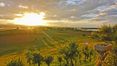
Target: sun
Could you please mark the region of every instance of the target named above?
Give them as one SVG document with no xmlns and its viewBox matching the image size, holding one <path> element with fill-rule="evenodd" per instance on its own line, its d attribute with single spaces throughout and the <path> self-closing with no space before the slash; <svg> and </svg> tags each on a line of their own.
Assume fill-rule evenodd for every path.
<svg viewBox="0 0 117 66">
<path fill-rule="evenodd" d="M 16 18 L 12 21 L 14 21 L 14 24 L 24 25 L 28 26 L 32 26 L 45 25 L 45 20 L 44 22 L 45 14 L 44 12 L 40 12 L 42 13 L 37 14 L 39 13 L 25 13 L 21 16 L 23 17 L 17 18 Z"/>
</svg>

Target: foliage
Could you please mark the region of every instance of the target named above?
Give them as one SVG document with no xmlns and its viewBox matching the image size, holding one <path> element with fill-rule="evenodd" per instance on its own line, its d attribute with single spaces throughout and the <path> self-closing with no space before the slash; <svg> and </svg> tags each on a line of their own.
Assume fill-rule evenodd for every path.
<svg viewBox="0 0 117 66">
<path fill-rule="evenodd" d="M 44 60 L 47 65 L 50 66 L 50 65 L 54 59 L 52 56 L 47 56 L 47 58 L 46 56 Z"/>
<path fill-rule="evenodd" d="M 103 41 L 108 42 L 112 44 L 113 44 L 113 48 L 111 49 L 113 49 L 107 57 L 105 61 L 106 65 L 109 66 L 117 66 L 117 62 L 116 64 L 117 60 L 117 55 L 116 57 L 117 53 L 117 25 L 111 26 L 109 26 L 105 25 L 101 27 L 100 30 L 100 31 L 94 33 L 95 35 L 92 34 L 92 36 L 96 38 L 97 37 L 97 39 L 101 39 Z M 96 34 L 96 37 L 95 36 Z"/>
<path fill-rule="evenodd" d="M 117 55 L 116 57 L 117 53 L 117 47 L 115 48 L 113 48 L 112 53 L 109 54 L 105 61 L 105 62 L 107 65 L 108 66 L 117 66 Z"/>
<path fill-rule="evenodd" d="M 33 62 L 34 64 L 38 64 L 38 66 L 40 66 L 41 62 L 43 59 L 43 58 L 40 54 L 34 53 L 33 56 Z"/>
<path fill-rule="evenodd" d="M 92 60 L 92 56 L 94 55 L 94 51 L 87 46 L 85 46 L 83 50 L 84 59 L 85 63 L 87 60 L 91 62 Z"/>
<path fill-rule="evenodd" d="M 66 65 L 69 65 L 74 66 L 75 65 L 74 61 L 76 61 L 76 57 L 80 56 L 79 55 L 78 45 L 77 47 L 76 43 L 70 43 L 72 44 L 68 44 L 70 45 L 66 47 L 60 51 L 60 52 L 63 56 L 66 61 Z"/>
<path fill-rule="evenodd" d="M 32 64 L 33 56 L 33 50 L 29 49 L 26 54 L 27 63 Z"/>
<path fill-rule="evenodd" d="M 6 65 L 9 66 L 24 66 L 23 62 L 19 59 L 17 60 L 12 60 Z"/>
<path fill-rule="evenodd" d="M 52 56 L 47 56 L 43 57 L 37 49 L 29 49 L 27 53 L 26 52 L 26 56 L 27 64 L 28 64 L 32 66 L 32 64 L 35 65 L 39 65 L 37 66 L 43 65 L 44 61 L 48 66 L 50 66 L 54 60 L 55 60 L 59 61 L 56 63 L 60 63 L 57 65 L 62 66 L 76 66 L 80 65 L 83 66 L 83 64 L 87 63 L 88 64 L 87 62 L 93 63 L 92 60 L 93 59 L 95 58 L 92 58 L 94 51 L 91 51 L 93 50 L 89 48 L 88 45 L 85 47 L 78 47 L 80 46 L 75 43 L 71 43 L 69 44 L 60 50 L 60 54 L 62 55 L 58 55 L 57 58 L 55 58 Z M 85 62 L 81 60 L 84 60 L 82 59 L 87 60 Z M 89 64 L 90 65 L 92 66 L 92 64 Z"/>
<path fill-rule="evenodd" d="M 58 58 L 57 58 L 60 66 L 62 65 L 63 58 L 59 56 Z"/>
<path fill-rule="evenodd" d="M 86 32 L 78 31 L 72 29 L 56 28 L 57 29 L 53 28 L 51 29 L 47 28 L 47 30 L 42 30 L 43 27 L 35 30 L 20 30 L 20 29 L 16 31 L 17 30 L 11 31 L 10 29 L 7 33 L 7 31 L 3 31 L 5 35 L 2 35 L 3 38 L 4 36 L 6 37 L 2 39 L 4 40 L 6 39 L 10 41 L 5 42 L 1 40 L 0 43 L 2 48 L 1 49 L 0 54 L 5 54 L 2 52 L 6 52 L 7 54 L 12 53 L 11 51 L 12 49 L 17 50 L 13 48 L 15 47 L 16 48 L 21 48 L 17 51 L 12 51 L 15 52 L 22 51 L 22 49 L 35 46 L 36 47 L 39 49 L 42 49 L 41 53 L 36 53 L 37 55 L 41 54 L 42 56 L 44 53 L 44 56 L 49 53 L 49 54 L 54 54 L 52 55 L 54 58 L 55 62 L 50 63 L 55 66 L 59 65 L 59 61 L 60 63 L 61 61 L 61 66 L 64 66 L 64 64 L 67 64 L 65 59 L 69 59 L 67 60 L 69 65 L 72 66 L 70 65 L 71 63 L 71 59 L 69 58 L 70 59 L 66 58 L 70 56 L 68 55 L 72 52 L 73 55 L 74 51 L 72 50 L 68 50 L 70 49 L 70 45 L 68 45 L 68 41 L 73 41 L 77 42 L 78 40 L 79 44 L 74 43 L 78 46 L 77 50 L 78 51 L 76 56 L 72 55 L 74 56 L 72 60 L 74 65 L 77 66 L 95 66 L 91 64 L 94 63 L 95 57 L 91 59 L 93 59 L 94 60 L 90 62 L 88 61 L 84 62 L 83 60 L 86 58 L 84 58 L 85 54 L 84 54 L 85 52 L 88 57 L 87 61 L 90 57 L 87 55 L 90 54 L 90 50 L 92 47 L 87 50 L 86 49 L 84 53 L 83 54 L 84 47 L 79 46 L 81 44 L 86 41 L 87 41 L 91 44 L 90 45 L 94 44 L 95 41 L 92 41 L 92 39 L 89 39 L 88 36 L 90 36 L 90 32 Z M 21 56 L 23 61 L 23 62 L 27 62 L 26 65 L 26 66 L 30 65 L 31 66 L 35 66 L 33 65 L 34 58 L 33 60 L 34 56 L 35 50 L 30 49 L 26 54 L 26 58 L 23 57 L 25 56 Z M 63 48 L 63 51 L 67 52 L 66 53 L 66 57 L 64 53 L 62 54 L 56 54 L 58 50 L 58 48 Z M 1 66 L 3 66 L 4 62 L 5 62 L 7 57 L 5 55 L 4 61 L 3 59 L 3 64 L 1 61 Z M 41 66 L 45 66 L 45 61 L 42 60 L 41 63 L 42 63 Z M 53 53 L 52 53 L 51 49 L 54 49 Z M 60 57 L 60 58 L 56 58 L 56 55 Z M 13 36 L 14 40 L 10 38 L 12 38 Z M 21 54 L 23 53 L 19 54 L 17 55 L 23 55 Z M 21 39 L 22 39 L 23 37 L 23 40 L 18 40 Z M 79 60 L 81 61 L 79 64 Z M 43 34 L 46 33 L 47 35 Z M 74 64 L 77 63 L 78 65 Z M 97 36 L 95 37 L 96 39 L 97 37 Z M 65 48 L 62 47 L 66 46 L 65 47 Z M 38 63 L 34 64 L 37 65 L 37 64 Z M 100 35 L 98 34 L 99 37 Z M 61 58 L 62 58 L 62 62 L 61 59 Z M 32 65 L 31 65 L 29 64 L 33 64 Z M 1 31 L 0 33 L 2 33 Z M 34 31 L 36 32 L 33 32 Z M 15 33 L 16 32 L 18 33 Z M 5 34 L 6 33 L 8 34 Z M 26 37 L 28 38 L 25 38 Z M 12 40 L 9 40 L 10 39 Z M 55 41 L 57 42 L 54 42 Z M 42 52 L 43 51 L 45 52 Z"/>
<path fill-rule="evenodd" d="M 42 56 L 36 48 L 32 48 L 34 49 L 29 49 L 27 53 L 26 54 L 27 63 L 29 63 L 29 65 L 34 64 L 38 64 L 38 66 L 40 66 L 41 62 L 43 61 L 43 57 Z"/>
<path fill-rule="evenodd" d="M 94 37 L 103 41 L 108 42 L 113 42 L 113 40 L 116 44 L 117 42 L 117 25 L 113 26 L 109 26 L 106 25 L 102 26 L 98 32 L 96 32 L 92 33 L 92 37 Z"/>
<path fill-rule="evenodd" d="M 45 56 L 44 59 L 42 55 L 43 53 L 41 55 L 39 51 L 33 49 L 29 49 L 27 53 L 26 54 L 26 59 L 28 64 L 31 65 L 29 64 L 34 64 L 39 66 L 42 65 L 42 66 L 46 64 L 42 64 L 45 63 L 49 66 L 49 65 L 54 63 L 55 64 L 60 63 L 57 65 L 64 66 L 90 66 L 94 66 L 95 61 L 94 61 L 96 57 L 95 58 L 93 53 L 96 51 L 93 51 L 92 46 L 91 49 L 88 45 L 88 47 L 80 46 L 82 44 L 82 42 L 87 41 L 92 43 L 90 44 L 91 46 L 93 42 L 90 38 L 89 40 L 88 37 L 90 34 L 86 33 L 86 34 L 81 32 L 77 32 L 71 31 L 68 33 L 68 31 L 64 32 L 61 29 L 61 32 L 57 30 L 55 30 L 48 32 L 49 31 L 44 31 L 51 37 L 48 37 L 44 35 L 43 36 L 42 35 L 37 36 L 36 38 L 37 39 L 32 42 L 33 45 L 35 41 L 35 46 L 40 49 L 40 47 L 42 48 L 41 44 L 47 46 L 47 49 L 49 45 L 49 49 L 53 48 L 54 45 L 56 45 L 58 51 L 58 48 L 62 48 L 60 52 L 60 54 L 59 56 L 58 54 L 56 59 L 56 54 L 51 56 Z M 115 27 L 110 27 L 110 25 L 107 31 L 104 26 L 104 29 L 100 29 L 100 31 L 99 32 L 91 33 L 93 34 L 95 39 L 101 39 L 103 41 L 116 41 L 117 32 Z M 67 44 L 67 40 L 70 41 L 77 41 L 77 39 L 79 43 L 81 43 L 81 44 L 74 43 Z M 61 44 L 61 45 L 64 44 L 64 46 L 62 47 L 58 45 L 57 44 L 57 43 L 52 40 L 59 41 L 57 42 Z M 52 62 L 55 60 L 57 62 Z M 40 40 L 39 36 L 41 37 L 41 38 Z M 61 41 L 58 40 L 62 39 L 61 40 Z M 38 45 L 38 46 L 36 45 L 37 43 Z M 55 32 L 58 31 L 57 33 Z M 56 51 L 56 48 L 54 48 L 55 49 Z M 53 46 L 51 46 L 52 44 Z M 107 26 L 106 27 L 107 29 Z M 72 34 L 74 35 L 71 35 Z M 47 38 L 45 39 L 44 39 L 45 38 Z M 51 39 L 52 38 L 54 39 Z M 39 42 L 40 41 L 42 42 Z M 86 61 L 83 61 L 84 60 Z"/>
<path fill-rule="evenodd" d="M 117 55 L 116 57 L 117 53 L 117 47 L 113 49 L 113 66 L 117 66 Z"/>
</svg>

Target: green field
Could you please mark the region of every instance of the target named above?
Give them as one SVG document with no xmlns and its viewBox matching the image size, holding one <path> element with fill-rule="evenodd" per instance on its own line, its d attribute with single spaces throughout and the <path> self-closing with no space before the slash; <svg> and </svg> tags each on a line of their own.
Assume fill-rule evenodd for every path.
<svg viewBox="0 0 117 66">
<path fill-rule="evenodd" d="M 90 38 L 91 32 L 85 32 L 78 30 L 76 30 L 68 28 L 43 28 L 45 29 L 39 28 L 35 28 L 37 29 L 31 29 L 23 30 L 25 29 L 15 30 L 17 29 L 11 30 L 1 31 L 0 34 L 0 61 L 2 60 L 3 63 L 0 63 L 0 64 L 4 66 L 6 61 L 8 61 L 9 57 L 11 57 L 18 54 L 23 54 L 26 49 L 33 48 L 37 48 L 44 56 L 47 55 L 52 55 L 56 57 L 57 54 L 59 54 L 58 51 L 63 47 L 67 45 L 71 42 L 75 42 L 80 45 L 82 45 L 87 42 L 88 42 L 91 47 L 93 47 L 97 42 L 97 41 Z M 85 63 L 88 65 L 86 66 L 90 66 L 90 64 L 89 63 Z M 54 66 L 57 66 L 55 65 L 54 64 L 53 62 L 53 65 Z M 5 58 L 7 59 L 4 59 Z"/>
</svg>

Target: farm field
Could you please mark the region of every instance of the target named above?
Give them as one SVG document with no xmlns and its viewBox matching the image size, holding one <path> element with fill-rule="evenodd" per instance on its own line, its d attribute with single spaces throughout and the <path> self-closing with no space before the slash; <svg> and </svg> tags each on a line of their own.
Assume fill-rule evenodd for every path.
<svg viewBox="0 0 117 66">
<path fill-rule="evenodd" d="M 117 13 L 117 0 L 0 0 L 0 66 L 117 66 Z"/>
<path fill-rule="evenodd" d="M 80 44 L 82 45 L 86 43 L 89 43 L 90 47 L 92 47 L 93 49 L 93 47 L 97 42 L 97 41 L 90 38 L 91 32 L 85 32 L 77 30 L 61 28 L 49 28 L 40 30 L 36 29 L 22 30 L 13 30 L 1 31 L 0 34 L 0 62 L 1 60 L 0 66 L 5 66 L 5 65 L 10 58 L 15 58 L 15 57 L 17 58 L 18 56 L 22 58 L 26 58 L 24 56 L 26 50 L 30 48 L 36 48 L 41 51 L 40 52 L 40 53 L 45 56 L 48 55 L 52 55 L 56 57 L 59 53 L 58 51 L 63 47 L 67 45 L 71 42 L 75 42 L 80 45 Z M 55 65 L 54 64 L 53 62 L 53 65 L 54 66 L 57 66 Z"/>
</svg>

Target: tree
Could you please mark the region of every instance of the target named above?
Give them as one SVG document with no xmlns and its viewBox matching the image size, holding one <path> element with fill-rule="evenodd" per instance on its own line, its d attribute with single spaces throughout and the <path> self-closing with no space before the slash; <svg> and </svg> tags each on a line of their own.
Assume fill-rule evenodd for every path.
<svg viewBox="0 0 117 66">
<path fill-rule="evenodd" d="M 40 66 L 41 62 L 43 61 L 43 57 L 39 54 L 38 53 L 34 53 L 33 56 L 33 62 L 34 64 L 38 64 L 38 66 Z"/>
<path fill-rule="evenodd" d="M 17 60 L 12 60 L 6 65 L 9 66 L 24 66 L 23 62 L 19 59 Z"/>
<path fill-rule="evenodd" d="M 46 56 L 44 60 L 47 65 L 50 66 L 50 65 L 54 59 L 52 56 L 47 56 L 47 58 Z"/>
</svg>

